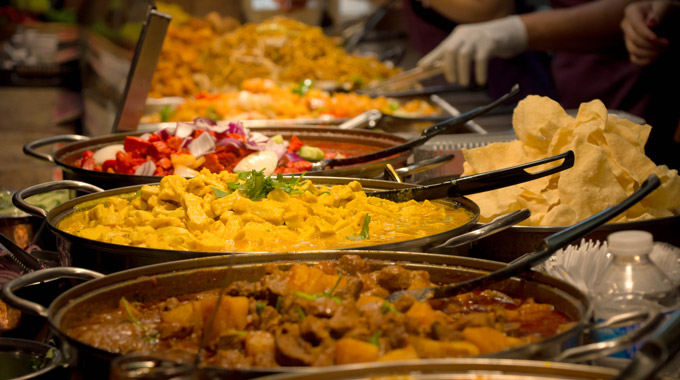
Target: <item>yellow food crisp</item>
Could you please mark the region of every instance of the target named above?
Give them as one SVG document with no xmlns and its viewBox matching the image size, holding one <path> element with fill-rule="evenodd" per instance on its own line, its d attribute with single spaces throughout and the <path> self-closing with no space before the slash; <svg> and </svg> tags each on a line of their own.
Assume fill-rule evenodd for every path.
<svg viewBox="0 0 680 380">
<path fill-rule="evenodd" d="M 629 120 L 610 115 L 602 102 L 597 100 L 581 104 L 576 117 L 570 117 L 558 103 L 546 97 L 529 96 L 518 103 L 513 115 L 513 127 L 518 137 L 517 141 L 491 144 L 487 146 L 463 151 L 465 160 L 463 176 L 489 171 L 551 156 L 570 150 L 575 152 L 575 163 L 573 167 L 552 176 L 502 189 L 468 196 L 481 207 L 480 221 L 489 221 L 499 215 L 522 208 L 529 208 L 533 214 L 524 224 L 530 225 L 553 226 L 571 225 L 621 201 L 637 189 L 648 176 L 653 173 L 660 177 L 662 186 L 612 222 L 643 220 L 674 215 L 680 207 L 680 179 L 677 170 L 672 170 L 664 165 L 657 166 L 644 154 L 644 145 L 649 137 L 651 126 L 637 124 Z"/>
<path fill-rule="evenodd" d="M 204 169 L 199 176 L 189 179 L 174 175 L 164 177 L 159 185 L 144 185 L 138 196 L 111 196 L 82 204 L 58 223 L 58 228 L 68 233 L 85 238 L 115 244 L 162 249 L 204 251 L 270 252 L 358 247 L 414 239 L 446 231 L 469 222 L 473 216 L 468 211 L 449 203 L 434 201 L 397 203 L 367 196 L 359 182 L 329 187 L 315 185 L 309 180 L 303 181 L 292 188 L 276 188 L 261 199 L 252 201 L 245 190 L 230 190 L 245 182 L 238 175 L 226 172 L 212 173 Z"/>
</svg>

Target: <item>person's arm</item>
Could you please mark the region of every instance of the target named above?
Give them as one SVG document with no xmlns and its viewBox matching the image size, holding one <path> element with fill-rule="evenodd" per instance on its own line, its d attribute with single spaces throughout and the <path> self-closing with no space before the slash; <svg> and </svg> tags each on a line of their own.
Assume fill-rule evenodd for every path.
<svg viewBox="0 0 680 380">
<path fill-rule="evenodd" d="M 599 0 L 585 4 L 568 8 L 556 9 L 540 12 L 524 14 L 520 16 L 526 28 L 528 37 L 528 50 L 550 50 L 588 52 L 594 52 L 613 45 L 622 43 L 622 34 L 620 25 L 626 5 L 636 0 Z"/>
<path fill-rule="evenodd" d="M 507 16 L 515 13 L 515 5 L 514 1 L 508 0 L 421 0 L 424 6 L 433 9 L 443 16 L 459 24 L 474 23 L 492 20 Z"/>
</svg>

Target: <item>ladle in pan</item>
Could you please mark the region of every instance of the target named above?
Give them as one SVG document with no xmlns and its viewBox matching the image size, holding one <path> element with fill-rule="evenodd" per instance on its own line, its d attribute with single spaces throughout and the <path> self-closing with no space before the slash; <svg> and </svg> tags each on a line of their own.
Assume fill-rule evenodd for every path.
<svg viewBox="0 0 680 380">
<path fill-rule="evenodd" d="M 367 192 L 367 195 L 397 202 L 402 202 L 410 200 L 422 201 L 428 199 L 436 199 L 448 197 L 457 197 L 492 190 L 517 184 L 541 178 L 561 171 L 570 168 L 574 165 L 574 154 L 572 150 L 550 157 L 512 167 L 474 175 L 459 178 L 436 184 L 405 189 Z M 554 167 L 535 173 L 528 173 L 526 169 L 553 162 L 563 159 L 562 163 Z"/>
<path fill-rule="evenodd" d="M 313 164 L 311 171 L 322 170 L 328 167 L 352 165 L 368 162 L 391 156 L 408 150 L 416 146 L 422 145 L 431 138 L 444 132 L 467 122 L 478 116 L 486 113 L 496 107 L 504 103 L 515 96 L 519 93 L 519 86 L 515 85 L 509 92 L 498 99 L 484 106 L 481 106 L 462 114 L 431 126 L 423 131 L 420 137 L 402 144 L 394 146 L 371 153 L 359 156 L 343 158 L 324 159 Z"/>
<path fill-rule="evenodd" d="M 528 270 L 546 260 L 557 250 L 579 239 L 622 212 L 626 210 L 645 197 L 660 185 L 660 181 L 658 177 L 652 174 L 643 183 L 640 188 L 623 201 L 602 211 L 583 221 L 550 236 L 543 240 L 539 248 L 534 252 L 525 254 L 501 269 L 492 272 L 476 278 L 451 285 L 410 290 L 405 290 L 394 292 L 387 297 L 387 301 L 394 302 L 404 295 L 408 294 L 420 300 L 451 297 L 461 293 L 467 292 L 479 287 L 486 287 L 496 282 L 504 280 Z"/>
</svg>

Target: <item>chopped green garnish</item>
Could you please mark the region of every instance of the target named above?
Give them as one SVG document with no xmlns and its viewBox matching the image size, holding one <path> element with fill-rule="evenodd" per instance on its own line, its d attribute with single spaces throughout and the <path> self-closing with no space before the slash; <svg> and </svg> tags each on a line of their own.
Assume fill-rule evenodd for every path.
<svg viewBox="0 0 680 380">
<path fill-rule="evenodd" d="M 389 301 L 385 300 L 381 306 L 381 308 L 380 309 L 382 314 L 385 314 L 389 312 L 393 312 L 397 314 L 401 314 L 401 312 L 396 309 Z"/>
<path fill-rule="evenodd" d="M 450 221 L 451 221 L 451 220 L 450 216 L 449 218 L 440 219 L 440 221 L 446 221 L 444 222 Z"/>
<path fill-rule="evenodd" d="M 160 111 L 161 121 L 162 122 L 168 122 L 174 114 L 175 112 L 171 106 L 167 105 Z"/>
<path fill-rule="evenodd" d="M 144 333 L 143 339 L 149 343 L 158 343 L 159 334 L 156 332 L 150 332 L 148 328 L 135 317 L 131 310 L 128 302 L 124 296 L 121 299 L 122 304 L 128 315 L 131 322 L 135 324 L 141 328 Z"/>
<path fill-rule="evenodd" d="M 226 196 L 230 193 L 228 193 L 218 188 L 214 187 L 212 187 L 214 193 L 216 197 L 221 198 Z"/>
<path fill-rule="evenodd" d="M 322 160 L 325 156 L 325 155 L 322 149 L 315 147 L 304 145 L 299 149 L 298 155 L 302 158 L 308 161 L 315 162 Z"/>
<path fill-rule="evenodd" d="M 318 294 L 310 294 L 299 291 L 295 293 L 298 296 L 310 300 L 315 300 L 322 297 L 326 297 L 332 300 L 339 305 L 343 304 L 342 303 L 342 299 L 333 295 L 343 276 L 344 275 L 340 274 L 336 282 L 332 288 L 329 292 L 325 292 Z"/>
<path fill-rule="evenodd" d="M 240 337 L 244 337 L 248 334 L 247 333 L 246 331 L 231 329 L 230 329 L 226 331 L 227 334 L 231 334 L 236 335 Z"/>
<path fill-rule="evenodd" d="M 352 82 L 354 86 L 358 88 L 363 86 L 363 80 L 357 75 L 353 75 L 352 78 Z"/>
<path fill-rule="evenodd" d="M 282 296 L 278 296 L 276 302 L 275 309 L 278 313 L 280 311 L 280 307 L 283 300 Z"/>
<path fill-rule="evenodd" d="M 258 315 L 261 315 L 263 312 L 266 306 L 266 304 L 262 302 L 258 301 L 256 301 L 255 304 Z"/>
<path fill-rule="evenodd" d="M 214 107 L 215 106 L 210 106 L 207 110 L 207 118 L 211 119 L 212 120 L 221 120 L 222 118 L 216 111 Z"/>
<path fill-rule="evenodd" d="M 322 194 L 326 194 L 330 195 L 330 192 L 328 191 L 324 191 L 320 193 L 319 196 L 324 195 Z"/>
<path fill-rule="evenodd" d="M 299 306 L 297 306 L 295 310 L 297 310 L 296 311 L 300 317 L 300 318 L 304 320 L 306 317 L 306 315 L 303 309 Z"/>
<path fill-rule="evenodd" d="M 314 82 L 313 80 L 308 78 L 301 81 L 292 91 L 294 93 L 303 96 L 313 87 Z"/>
<path fill-rule="evenodd" d="M 388 108 L 392 111 L 397 111 L 400 107 L 399 103 L 395 102 L 391 102 L 390 104 L 389 102 Z"/>
<path fill-rule="evenodd" d="M 277 177 L 267 176 L 263 174 L 264 169 L 259 171 L 254 170 L 250 172 L 238 172 L 238 178 L 245 182 L 241 183 L 226 183 L 231 190 L 239 190 L 247 197 L 254 201 L 264 198 L 272 191 L 276 189 L 280 189 L 289 194 L 302 194 L 302 191 L 296 188 L 304 183 L 303 179 L 304 173 L 298 177 L 293 176 L 287 179 L 281 174 L 277 174 Z"/>
<path fill-rule="evenodd" d="M 380 347 L 380 338 L 382 334 L 382 330 L 378 330 L 369 338 L 368 342 L 376 346 Z"/>
<path fill-rule="evenodd" d="M 367 213 L 364 218 L 363 225 L 360 234 L 357 236 L 347 236 L 346 239 L 354 241 L 358 241 L 365 240 L 369 238 L 369 231 L 370 215 Z"/>
</svg>

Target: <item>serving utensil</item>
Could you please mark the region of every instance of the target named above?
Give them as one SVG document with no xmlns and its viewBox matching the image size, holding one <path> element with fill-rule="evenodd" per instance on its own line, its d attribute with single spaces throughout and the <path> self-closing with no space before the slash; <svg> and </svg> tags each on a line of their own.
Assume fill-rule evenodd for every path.
<svg viewBox="0 0 680 380">
<path fill-rule="evenodd" d="M 14 242 L 3 234 L 0 234 L 0 244 L 6 248 L 8 253 L 7 256 L 9 258 L 26 272 L 30 272 L 32 271 L 41 269 L 42 265 L 39 260 L 14 243 Z"/>
<path fill-rule="evenodd" d="M 496 282 L 504 280 L 529 270 L 534 266 L 539 264 L 546 260 L 557 250 L 577 240 L 632 206 L 654 190 L 660 185 L 660 179 L 652 173 L 642 184 L 639 189 L 617 205 L 612 206 L 574 225 L 544 239 L 537 251 L 523 255 L 503 268 L 473 279 L 450 285 L 410 290 L 405 290 L 394 292 L 387 297 L 387 301 L 394 302 L 407 293 L 419 300 L 443 298 L 454 296 L 461 293 L 467 292 L 479 287 L 486 287 Z"/>
<path fill-rule="evenodd" d="M 407 142 L 371 153 L 359 156 L 343 158 L 324 159 L 313 164 L 312 171 L 322 170 L 329 167 L 351 165 L 368 162 L 387 157 L 406 151 L 416 146 L 422 145 L 431 138 L 469 121 L 476 117 L 486 113 L 504 103 L 515 96 L 519 93 L 519 86 L 515 85 L 510 91 L 498 99 L 484 106 L 481 106 L 467 112 L 431 126 L 424 130 L 420 137 Z"/>
<path fill-rule="evenodd" d="M 680 350 L 680 310 L 676 310 L 667 321 L 648 338 L 637 353 L 635 358 L 631 362 L 620 374 L 611 380 L 640 380 L 653 379 L 655 374 L 662 368 L 664 364 L 674 357 Z"/>
<path fill-rule="evenodd" d="M 541 178 L 561 171 L 574 166 L 574 151 L 568 151 L 551 157 L 512 167 L 474 175 L 459 178 L 436 184 L 403 189 L 367 192 L 367 195 L 397 202 L 402 202 L 410 200 L 422 201 L 428 199 L 438 199 L 448 197 L 452 198 L 492 190 L 517 184 Z M 526 169 L 563 159 L 563 162 L 557 166 L 535 173 L 528 173 Z"/>
</svg>

